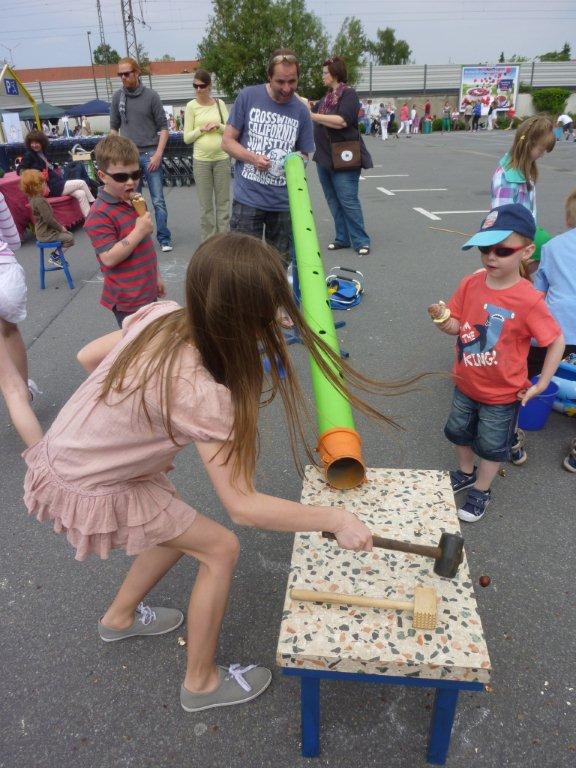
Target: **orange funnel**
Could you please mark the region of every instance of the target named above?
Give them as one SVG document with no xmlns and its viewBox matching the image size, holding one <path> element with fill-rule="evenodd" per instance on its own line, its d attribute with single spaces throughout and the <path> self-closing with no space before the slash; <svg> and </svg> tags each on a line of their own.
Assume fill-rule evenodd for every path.
<svg viewBox="0 0 576 768">
<path fill-rule="evenodd" d="M 337 427 L 324 432 L 319 439 L 317 448 L 319 452 L 322 463 L 325 468 L 327 482 L 334 487 L 341 490 L 350 489 L 359 485 L 365 480 L 365 467 L 361 452 L 361 439 L 358 433 L 353 429 L 342 427 Z"/>
</svg>

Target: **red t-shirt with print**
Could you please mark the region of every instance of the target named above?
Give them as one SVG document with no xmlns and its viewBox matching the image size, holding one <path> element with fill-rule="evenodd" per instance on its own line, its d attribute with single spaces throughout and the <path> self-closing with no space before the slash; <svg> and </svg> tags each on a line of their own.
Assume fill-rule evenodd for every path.
<svg viewBox="0 0 576 768">
<path fill-rule="evenodd" d="M 496 290 L 486 286 L 486 272 L 482 270 L 464 278 L 455 293 L 447 303 L 453 317 L 460 321 L 453 372 L 455 385 L 466 395 L 477 402 L 489 404 L 503 404 L 515 402 L 519 391 L 530 385 L 527 375 L 527 359 L 531 338 L 535 338 L 539 346 L 547 347 L 561 334 L 560 328 L 547 306 L 543 294 L 535 289 L 529 281 L 522 279 L 510 288 Z"/>
</svg>

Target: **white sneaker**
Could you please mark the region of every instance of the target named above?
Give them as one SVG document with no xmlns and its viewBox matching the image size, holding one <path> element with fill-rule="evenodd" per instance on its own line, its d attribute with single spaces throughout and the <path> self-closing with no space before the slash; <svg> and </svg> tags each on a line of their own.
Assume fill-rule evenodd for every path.
<svg viewBox="0 0 576 768">
<path fill-rule="evenodd" d="M 28 379 L 27 384 L 31 403 L 33 402 L 35 397 L 42 394 L 37 385 L 32 379 Z"/>
<path fill-rule="evenodd" d="M 161 247 L 161 251 L 164 252 L 170 252 L 173 250 L 173 246 L 170 244 L 163 244 Z"/>
</svg>

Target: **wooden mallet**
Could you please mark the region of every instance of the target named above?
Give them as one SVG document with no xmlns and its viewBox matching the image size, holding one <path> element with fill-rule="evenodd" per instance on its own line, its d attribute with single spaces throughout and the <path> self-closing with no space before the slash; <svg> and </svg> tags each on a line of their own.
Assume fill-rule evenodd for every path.
<svg viewBox="0 0 576 768">
<path fill-rule="evenodd" d="M 409 601 L 386 599 L 382 599 L 365 596 L 293 588 L 289 591 L 291 599 L 297 601 L 329 603 L 327 604 L 350 605 L 408 611 L 413 613 L 413 627 L 419 629 L 435 629 L 437 622 L 437 598 L 435 589 L 427 587 L 416 587 L 414 591 L 414 601 Z"/>
<path fill-rule="evenodd" d="M 373 547 L 386 549 L 431 557 L 435 560 L 434 571 L 437 575 L 447 578 L 454 578 L 463 559 L 463 552 L 464 538 L 459 534 L 443 532 L 437 547 L 373 536 Z M 336 541 L 336 536 L 330 532 L 322 532 L 322 537 Z"/>
</svg>

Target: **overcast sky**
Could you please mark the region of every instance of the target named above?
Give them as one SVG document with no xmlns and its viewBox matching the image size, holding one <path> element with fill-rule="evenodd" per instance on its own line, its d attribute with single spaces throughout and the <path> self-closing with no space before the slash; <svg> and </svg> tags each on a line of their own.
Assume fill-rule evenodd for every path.
<svg viewBox="0 0 576 768">
<path fill-rule="evenodd" d="M 531 58 L 550 50 L 559 50 L 566 41 L 576 41 L 576 0 L 401 0 L 395 3 L 384 0 L 362 0 L 355 12 L 369 37 L 374 37 L 376 29 L 391 26 L 398 37 L 408 41 L 416 64 L 496 62 L 502 49 L 508 57 L 516 53 Z M 86 31 L 90 31 L 93 49 L 100 43 L 95 0 L 0 0 L 0 59 L 12 60 L 17 68 L 84 65 L 90 63 Z M 211 0 L 133 0 L 134 15 L 143 19 L 147 26 L 137 22 L 136 33 L 152 59 L 168 53 L 179 59 L 196 58 L 198 42 L 203 38 L 212 7 Z M 328 33 L 333 37 L 353 4 L 346 0 L 307 0 L 307 7 L 320 17 Z M 122 55 L 126 52 L 120 12 L 120 0 L 101 0 L 106 41 Z"/>
</svg>

